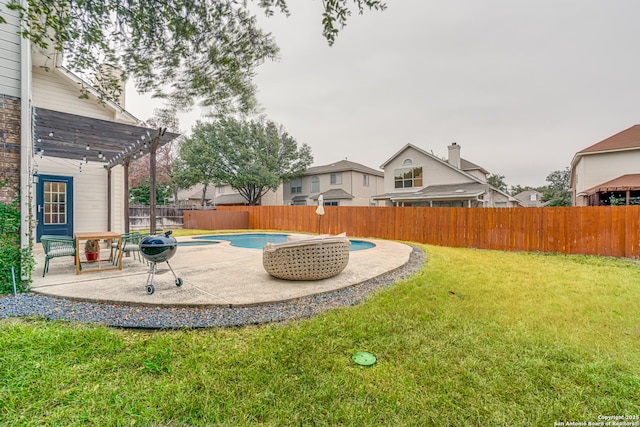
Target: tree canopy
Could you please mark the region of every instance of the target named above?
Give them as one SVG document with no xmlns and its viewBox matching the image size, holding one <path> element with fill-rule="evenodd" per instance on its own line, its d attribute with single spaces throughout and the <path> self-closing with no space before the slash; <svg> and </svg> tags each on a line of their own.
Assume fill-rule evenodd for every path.
<svg viewBox="0 0 640 427">
<path fill-rule="evenodd" d="M 260 30 L 250 6 L 254 4 L 268 16 L 277 12 L 289 14 L 286 0 L 164 0 L 160 1 L 140 0 L 26 0 L 26 7 L 18 0 L 11 0 L 8 8 L 19 11 L 22 22 L 22 34 L 43 50 L 64 52 L 65 65 L 75 72 L 90 79 L 99 78 L 107 99 L 115 99 L 122 89 L 117 76 L 99 71 L 104 63 L 123 71 L 123 78 L 132 77 L 139 92 L 167 98 L 171 104 L 179 109 L 188 109 L 197 100 L 221 114 L 236 111 L 251 111 L 255 106 L 254 69 L 265 60 L 277 58 L 278 49 L 271 35 Z M 387 6 L 379 0 L 323 0 L 322 32 L 329 44 L 333 44 L 340 28 L 344 27 L 353 8 L 362 14 L 365 9 L 383 10 Z"/>
<path fill-rule="evenodd" d="M 571 206 L 570 179 L 570 170 L 568 166 L 563 170 L 552 171 L 546 178 L 546 181 L 550 184 L 543 188 L 543 196 L 542 201 L 547 202 L 547 206 Z"/>
<path fill-rule="evenodd" d="M 508 188 L 508 187 L 505 181 L 505 175 L 492 174 L 488 176 L 487 181 L 489 184 L 495 188 L 504 192 L 507 192 Z"/>
<path fill-rule="evenodd" d="M 227 118 L 210 123 L 199 123 L 194 127 L 192 135 L 183 142 L 181 149 L 181 176 L 191 177 L 192 184 L 198 182 L 206 185 L 210 183 L 226 183 L 239 192 L 250 205 L 256 205 L 267 191 L 277 189 L 281 183 L 301 176 L 313 161 L 310 147 L 305 144 L 299 146 L 295 139 L 286 133 L 283 127 L 270 121 L 262 120 L 243 121 Z"/>
</svg>

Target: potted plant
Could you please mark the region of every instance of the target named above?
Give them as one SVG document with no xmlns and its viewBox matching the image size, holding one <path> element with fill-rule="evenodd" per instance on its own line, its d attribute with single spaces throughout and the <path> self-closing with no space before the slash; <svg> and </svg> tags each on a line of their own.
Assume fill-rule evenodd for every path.
<svg viewBox="0 0 640 427">
<path fill-rule="evenodd" d="M 99 240 L 95 239 L 97 240 L 87 240 L 85 244 L 85 254 L 87 261 L 96 261 L 98 258 L 100 249 Z"/>
</svg>

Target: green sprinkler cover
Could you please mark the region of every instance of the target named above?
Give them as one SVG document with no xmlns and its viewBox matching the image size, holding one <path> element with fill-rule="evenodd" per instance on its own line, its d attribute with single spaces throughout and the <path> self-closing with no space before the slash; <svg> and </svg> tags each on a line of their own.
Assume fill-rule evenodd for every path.
<svg viewBox="0 0 640 427">
<path fill-rule="evenodd" d="M 364 366 L 370 366 L 376 363 L 376 356 L 371 353 L 367 352 L 358 352 L 352 355 L 352 360 L 357 364 Z"/>
</svg>

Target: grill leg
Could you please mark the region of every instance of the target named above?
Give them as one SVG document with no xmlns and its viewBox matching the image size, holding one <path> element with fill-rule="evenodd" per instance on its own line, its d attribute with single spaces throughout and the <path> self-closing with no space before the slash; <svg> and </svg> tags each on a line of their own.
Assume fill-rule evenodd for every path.
<svg viewBox="0 0 640 427">
<path fill-rule="evenodd" d="M 166 261 L 167 265 L 168 265 L 170 270 L 174 276 L 174 278 L 177 280 L 178 279 L 177 276 L 170 265 L 168 261 Z"/>
<path fill-rule="evenodd" d="M 183 282 L 182 278 L 177 277 L 177 276 L 170 265 L 168 261 L 166 261 L 169 268 L 173 274 L 174 275 L 175 283 L 177 287 L 181 287 L 183 283 Z"/>
<path fill-rule="evenodd" d="M 154 261 L 150 267 L 150 268 L 147 280 L 145 284 L 145 288 L 149 283 L 153 284 L 153 280 L 156 272 L 157 265 Z"/>
</svg>

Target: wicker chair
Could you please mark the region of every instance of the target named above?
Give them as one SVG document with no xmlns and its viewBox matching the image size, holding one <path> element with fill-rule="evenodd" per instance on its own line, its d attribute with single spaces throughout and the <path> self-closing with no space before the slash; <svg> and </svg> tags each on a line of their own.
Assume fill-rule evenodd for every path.
<svg viewBox="0 0 640 427">
<path fill-rule="evenodd" d="M 41 237 L 41 241 L 45 255 L 45 261 L 43 271 L 43 278 L 48 271 L 49 263 L 50 259 L 58 257 L 64 257 L 68 256 L 76 258 L 76 249 L 75 240 L 71 237 L 65 236 L 43 235 Z"/>
<path fill-rule="evenodd" d="M 314 238 L 276 244 L 267 244 L 263 250 L 263 266 L 268 273 L 277 278 L 288 280 L 321 280 L 335 276 L 344 270 L 349 260 L 349 248 L 351 244 L 347 237 L 334 237 Z"/>
</svg>

